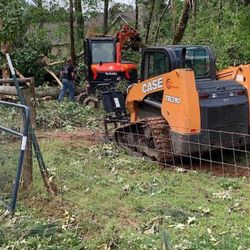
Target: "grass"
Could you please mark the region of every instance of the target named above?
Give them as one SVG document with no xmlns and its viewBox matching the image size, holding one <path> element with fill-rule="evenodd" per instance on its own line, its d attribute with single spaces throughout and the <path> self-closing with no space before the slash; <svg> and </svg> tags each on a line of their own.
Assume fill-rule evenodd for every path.
<svg viewBox="0 0 250 250">
<path fill-rule="evenodd" d="M 57 139 L 50 138 L 41 140 L 41 145 L 48 167 L 54 174 L 61 193 L 58 197 L 53 198 L 47 195 L 37 168 L 34 168 L 35 172 L 34 189 L 29 193 L 22 193 L 19 200 L 19 209 L 14 219 L 6 218 L 0 219 L 0 248 L 13 247 L 17 249 L 142 249 L 161 249 L 164 231 L 171 249 L 248 249 L 250 245 L 250 208 L 249 182 L 245 179 L 216 178 L 207 174 L 191 172 L 183 174 L 163 169 L 156 165 L 138 158 L 134 158 L 119 150 L 110 144 L 101 144 L 95 145 L 91 142 L 78 139 L 73 140 Z"/>
<path fill-rule="evenodd" d="M 161 249 L 163 242 L 167 242 L 168 249 L 242 249 L 249 249 L 250 243 L 250 206 L 249 181 L 243 178 L 236 179 L 216 177 L 199 172 L 180 173 L 164 169 L 153 163 L 127 155 L 124 151 L 117 149 L 111 144 L 96 144 L 83 138 L 58 136 L 59 131 L 54 139 L 51 132 L 49 137 L 40 140 L 40 145 L 49 171 L 54 174 L 56 183 L 60 190 L 60 195 L 52 197 L 46 193 L 38 168 L 35 163 L 34 170 L 34 185 L 32 189 L 19 195 L 17 212 L 13 218 L 5 214 L 4 210 L 0 210 L 0 249 L 125 249 Z M 91 109 L 85 109 L 74 103 L 65 102 L 59 103 L 53 101 L 38 104 L 37 124 L 47 129 L 60 129 L 64 131 L 77 131 L 75 126 L 92 130 L 99 130 L 102 112 Z M 0 163 L 4 162 L 6 167 L 16 161 L 17 154 L 13 153 L 8 147 L 17 152 L 13 146 L 7 143 L 1 153 Z M 13 125 L 11 113 L 6 119 L 6 123 Z M 0 179 L 5 180 L 3 172 L 1 172 Z"/>
</svg>

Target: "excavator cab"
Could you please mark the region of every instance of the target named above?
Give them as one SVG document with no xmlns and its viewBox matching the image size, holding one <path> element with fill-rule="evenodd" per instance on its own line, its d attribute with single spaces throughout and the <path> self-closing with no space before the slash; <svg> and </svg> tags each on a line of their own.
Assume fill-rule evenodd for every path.
<svg viewBox="0 0 250 250">
<path fill-rule="evenodd" d="M 130 62 L 124 62 L 117 60 L 121 53 L 117 46 L 117 38 L 113 37 L 96 37 L 92 38 L 87 38 L 85 41 L 85 56 L 86 74 L 86 78 L 89 84 L 88 91 L 90 94 L 94 94 L 99 84 L 107 83 L 110 82 L 117 83 L 122 80 L 126 80 L 130 83 L 137 82 L 137 66 Z"/>
<path fill-rule="evenodd" d="M 87 38 L 84 45 L 85 47 L 85 53 L 84 58 L 86 67 L 85 76 L 86 74 L 86 79 L 89 83 L 88 90 L 89 93 L 96 93 L 96 86 L 100 83 L 107 81 L 115 80 L 117 78 L 117 74 L 114 72 L 98 72 L 98 67 L 102 67 L 103 65 L 115 63 L 116 57 L 116 44 L 114 38 L 104 37 L 98 37 L 94 38 Z"/>
</svg>

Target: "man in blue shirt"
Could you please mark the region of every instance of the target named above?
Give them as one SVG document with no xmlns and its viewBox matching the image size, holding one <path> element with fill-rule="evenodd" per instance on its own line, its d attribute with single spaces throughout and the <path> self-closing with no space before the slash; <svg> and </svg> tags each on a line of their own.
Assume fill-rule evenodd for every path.
<svg viewBox="0 0 250 250">
<path fill-rule="evenodd" d="M 59 95 L 58 100 L 59 101 L 61 101 L 64 97 L 65 93 L 66 95 L 67 89 L 69 92 L 69 97 L 71 101 L 75 101 L 74 96 L 74 85 L 73 80 L 75 76 L 74 72 L 75 68 L 73 67 L 73 63 L 71 58 L 69 58 L 63 68 L 60 73 L 61 79 L 62 77 L 62 82 L 63 86 Z"/>
</svg>

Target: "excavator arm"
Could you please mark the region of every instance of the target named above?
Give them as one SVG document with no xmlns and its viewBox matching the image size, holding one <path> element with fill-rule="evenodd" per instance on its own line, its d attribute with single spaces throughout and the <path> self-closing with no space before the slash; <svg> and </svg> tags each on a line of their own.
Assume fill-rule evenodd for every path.
<svg viewBox="0 0 250 250">
<path fill-rule="evenodd" d="M 130 114 L 130 120 L 132 124 L 138 121 L 138 102 L 142 102 L 145 98 L 151 94 L 159 91 L 163 91 L 162 102 L 160 106 L 162 115 L 173 131 L 183 134 L 199 133 L 201 128 L 200 119 L 199 97 L 196 89 L 194 72 L 190 69 L 177 69 L 167 73 L 163 74 L 132 85 L 129 89 L 126 100 L 126 106 Z"/>
<path fill-rule="evenodd" d="M 121 30 L 117 33 L 116 37 L 117 41 L 116 48 L 116 60 L 117 62 L 121 62 L 122 58 L 122 51 L 124 48 L 124 44 L 129 41 L 129 47 L 133 49 L 134 50 L 138 50 L 143 46 L 141 40 L 141 39 L 137 30 L 128 24 L 124 24 Z"/>
</svg>

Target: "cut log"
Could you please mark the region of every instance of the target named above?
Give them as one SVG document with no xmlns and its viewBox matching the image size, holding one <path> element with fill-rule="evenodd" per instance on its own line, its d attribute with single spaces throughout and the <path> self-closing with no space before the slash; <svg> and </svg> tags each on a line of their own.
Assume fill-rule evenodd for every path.
<svg viewBox="0 0 250 250">
<path fill-rule="evenodd" d="M 39 98 L 51 96 L 51 97 L 56 98 L 59 96 L 60 91 L 60 87 L 40 87 L 35 89 L 36 97 Z M 17 94 L 15 86 L 0 86 L 0 94 L 1 96 L 6 95 L 17 96 Z M 85 92 L 84 88 L 76 86 L 75 89 L 75 95 L 79 95 L 80 93 Z"/>
<path fill-rule="evenodd" d="M 0 86 L 0 94 L 3 95 L 8 95 L 17 96 L 17 94 L 15 86 Z"/>
<path fill-rule="evenodd" d="M 10 84 L 14 85 L 14 81 L 13 78 L 7 78 L 5 79 L 0 79 L 0 84 L 12 83 Z M 22 79 L 23 78 L 19 78 L 17 79 L 19 84 L 26 84 L 24 83 L 29 82 L 31 81 L 30 78 L 26 78 Z"/>
</svg>

